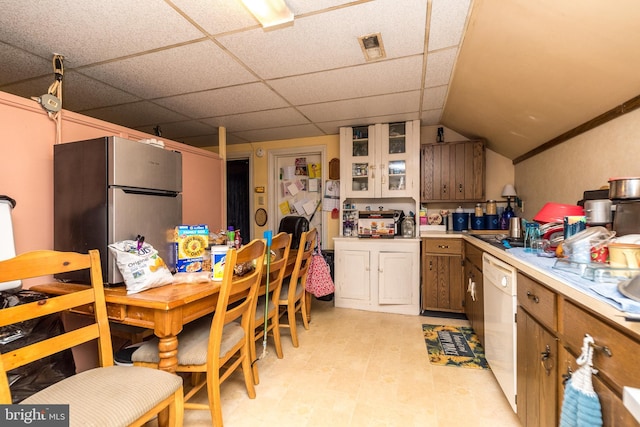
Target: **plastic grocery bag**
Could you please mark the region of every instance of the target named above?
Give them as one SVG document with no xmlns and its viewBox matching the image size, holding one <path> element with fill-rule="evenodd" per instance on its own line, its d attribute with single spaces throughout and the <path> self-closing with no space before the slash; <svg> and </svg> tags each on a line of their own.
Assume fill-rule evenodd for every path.
<svg viewBox="0 0 640 427">
<path fill-rule="evenodd" d="M 118 267 L 124 279 L 127 291 L 127 294 L 134 294 L 150 288 L 159 287 L 173 283 L 173 276 L 156 250 L 150 244 L 132 240 L 125 240 L 109 245 L 109 250 L 115 258 Z"/>
</svg>

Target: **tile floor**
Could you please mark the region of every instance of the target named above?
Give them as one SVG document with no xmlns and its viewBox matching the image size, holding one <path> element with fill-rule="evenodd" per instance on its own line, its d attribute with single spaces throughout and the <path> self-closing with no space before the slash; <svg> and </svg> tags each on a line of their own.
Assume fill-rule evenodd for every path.
<svg viewBox="0 0 640 427">
<path fill-rule="evenodd" d="M 257 399 L 248 399 L 240 373 L 234 373 L 222 386 L 224 424 L 228 427 L 251 426 L 341 427 L 346 426 L 496 426 L 507 427 L 520 425 L 491 372 L 481 370 L 436 366 L 429 363 L 421 327 L 422 323 L 461 325 L 469 325 L 465 320 L 399 315 L 335 308 L 332 303 L 313 300 L 311 330 L 299 329 L 300 346 L 293 349 L 288 331 L 283 332 L 284 359 L 278 359 L 269 339 L 266 358 L 259 360 L 260 384 L 256 386 Z M 211 426 L 211 419 L 207 411 L 187 410 L 184 426 Z M 261 342 L 257 354 L 263 353 Z"/>
</svg>

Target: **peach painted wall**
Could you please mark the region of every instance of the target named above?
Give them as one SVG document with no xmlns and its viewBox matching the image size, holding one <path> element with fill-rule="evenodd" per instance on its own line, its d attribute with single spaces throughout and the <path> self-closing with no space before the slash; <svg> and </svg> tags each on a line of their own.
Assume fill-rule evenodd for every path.
<svg viewBox="0 0 640 427">
<path fill-rule="evenodd" d="M 17 204 L 12 214 L 16 252 L 20 253 L 32 250 L 53 248 L 53 149 L 56 139 L 56 125 L 38 104 L 31 100 L 0 92 L 0 193 L 16 199 Z M 222 226 L 223 210 L 221 193 L 223 178 L 222 160 L 217 154 L 162 138 L 166 147 L 182 152 L 183 158 L 183 224 L 206 224 L 217 229 Z M 135 140 L 154 138 L 154 136 L 71 112 L 62 110 L 61 142 L 68 142 L 105 136 L 116 135 Z"/>
</svg>

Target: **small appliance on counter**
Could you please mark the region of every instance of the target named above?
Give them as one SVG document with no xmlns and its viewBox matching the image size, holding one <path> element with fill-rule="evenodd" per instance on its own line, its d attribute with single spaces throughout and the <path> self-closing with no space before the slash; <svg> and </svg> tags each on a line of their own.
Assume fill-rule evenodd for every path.
<svg viewBox="0 0 640 427">
<path fill-rule="evenodd" d="M 614 207 L 613 228 L 619 236 L 630 234 L 640 234 L 640 177 L 628 177 L 624 178 L 609 178 L 609 197 Z"/>
<path fill-rule="evenodd" d="M 365 238 L 393 238 L 396 233 L 396 211 L 358 211 L 358 237 Z"/>
<path fill-rule="evenodd" d="M 404 211 L 402 210 L 394 210 L 394 223 L 395 235 L 398 236 L 402 235 L 402 230 L 401 226 L 404 220 L 405 216 Z"/>
</svg>

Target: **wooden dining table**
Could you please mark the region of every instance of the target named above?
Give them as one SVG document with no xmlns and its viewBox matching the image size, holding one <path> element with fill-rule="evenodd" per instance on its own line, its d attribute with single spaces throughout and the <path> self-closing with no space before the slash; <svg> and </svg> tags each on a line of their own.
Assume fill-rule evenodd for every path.
<svg viewBox="0 0 640 427">
<path fill-rule="evenodd" d="M 159 369 L 175 373 L 178 361 L 177 357 L 178 349 L 178 335 L 187 323 L 209 314 L 215 310 L 221 281 L 207 281 L 192 283 L 178 283 L 150 289 L 134 294 L 127 294 L 125 286 L 104 288 L 108 316 L 110 321 L 135 326 L 151 329 L 159 339 Z M 44 284 L 34 285 L 30 289 L 50 295 L 61 295 L 84 289 L 89 285 L 83 284 L 57 282 Z M 292 250 L 288 258 L 286 276 L 291 275 L 296 259 L 296 251 Z M 80 313 L 93 315 L 93 307 L 89 306 Z"/>
<path fill-rule="evenodd" d="M 184 325 L 214 311 L 216 304 L 221 282 L 217 281 L 209 281 L 201 283 L 179 283 L 150 289 L 134 294 L 127 295 L 126 287 L 105 287 L 105 298 L 107 305 L 107 313 L 110 321 L 135 326 L 152 329 L 159 340 L 159 368 L 166 371 L 175 372 L 177 365 L 178 341 L 177 337 Z M 90 285 L 70 283 L 51 283 L 32 286 L 30 289 L 47 294 L 54 295 L 66 294 L 83 289 Z M 88 306 L 82 313 L 92 315 L 93 307 Z"/>
</svg>

